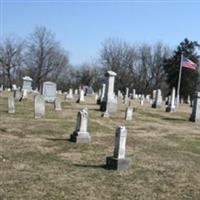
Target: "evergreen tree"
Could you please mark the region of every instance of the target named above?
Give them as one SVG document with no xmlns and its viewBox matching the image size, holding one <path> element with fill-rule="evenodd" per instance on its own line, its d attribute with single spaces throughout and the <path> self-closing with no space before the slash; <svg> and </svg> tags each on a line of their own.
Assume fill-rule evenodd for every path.
<svg viewBox="0 0 200 200">
<path fill-rule="evenodd" d="M 170 58 L 165 60 L 164 63 L 164 68 L 167 75 L 167 82 L 171 90 L 173 86 L 174 87 L 177 88 L 178 82 L 179 73 L 181 58 L 181 54 L 197 64 L 198 64 L 199 60 L 199 57 L 195 51 L 195 49 L 198 45 L 199 44 L 195 41 L 189 41 L 186 37 L 179 45 Z M 198 70 L 193 70 L 186 68 L 182 67 L 182 74 L 180 90 L 180 97 L 186 99 L 188 95 L 193 95 L 194 93 L 198 77 Z"/>
</svg>

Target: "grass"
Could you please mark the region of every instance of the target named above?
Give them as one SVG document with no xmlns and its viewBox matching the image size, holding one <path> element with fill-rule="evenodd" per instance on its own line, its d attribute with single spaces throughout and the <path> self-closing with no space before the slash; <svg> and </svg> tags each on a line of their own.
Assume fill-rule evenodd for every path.
<svg viewBox="0 0 200 200">
<path fill-rule="evenodd" d="M 103 199 L 118 200 L 122 199 L 147 200 L 184 200 L 188 199 L 195 200 L 200 200 L 200 124 L 196 124 L 188 121 L 192 109 L 187 105 L 181 105 L 175 113 L 166 113 L 164 107 L 159 109 L 152 109 L 147 102 L 142 108 L 137 102 L 132 102 L 136 110 L 133 121 L 124 121 L 125 106 L 119 101 L 119 108 L 117 113 L 109 118 L 101 118 L 101 112 L 98 110 L 99 106 L 94 103 L 94 97 L 87 97 L 85 104 L 78 104 L 74 101 L 62 102 L 63 111 L 58 112 L 54 111 L 53 105 L 47 103 L 45 119 L 33 119 L 33 102 L 32 97 L 22 102 L 16 102 L 16 114 L 9 114 L 5 111 L 7 102 L 6 97 L 8 94 L 0 92 L 0 200 L 25 199 L 50 200 L 67 199 L 72 200 L 97 199 L 99 200 Z M 127 146 L 126 156 L 133 162 L 129 170 L 123 171 L 109 171 L 104 168 L 106 156 L 113 155 L 115 128 L 119 125 L 125 125 L 128 131 Z M 88 107 L 89 111 L 89 125 L 88 129 L 92 138 L 92 143 L 88 145 L 84 144 L 75 144 L 68 141 L 70 134 L 75 130 L 77 112 L 83 107 Z"/>
</svg>

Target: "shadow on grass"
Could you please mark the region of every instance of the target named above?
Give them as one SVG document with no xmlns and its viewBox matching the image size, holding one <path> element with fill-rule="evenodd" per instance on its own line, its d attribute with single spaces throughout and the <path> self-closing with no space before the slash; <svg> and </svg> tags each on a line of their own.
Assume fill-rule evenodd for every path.
<svg viewBox="0 0 200 200">
<path fill-rule="evenodd" d="M 72 141 L 68 138 L 45 138 L 46 140 L 55 141 Z"/>
<path fill-rule="evenodd" d="M 173 121 L 182 122 L 189 121 L 189 120 L 181 118 L 173 118 L 167 117 L 163 117 L 162 120 Z"/>
<path fill-rule="evenodd" d="M 74 166 L 84 168 L 95 168 L 93 169 L 98 168 L 107 169 L 105 164 L 99 165 L 95 165 L 81 164 L 74 164 Z"/>
</svg>

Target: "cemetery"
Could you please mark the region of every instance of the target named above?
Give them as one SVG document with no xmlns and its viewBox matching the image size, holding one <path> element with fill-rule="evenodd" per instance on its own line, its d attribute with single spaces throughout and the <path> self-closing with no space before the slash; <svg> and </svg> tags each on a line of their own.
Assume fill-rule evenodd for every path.
<svg viewBox="0 0 200 200">
<path fill-rule="evenodd" d="M 141 104 L 139 99 L 129 99 L 129 105 L 124 103 L 124 98 L 117 97 L 117 112 L 112 112 L 105 118 L 101 116 L 103 112 L 95 101 L 95 96 L 84 96 L 84 101 L 77 103 L 77 99 L 73 98 L 66 101 L 64 94 L 57 94 L 53 103 L 45 102 L 45 96 L 33 92 L 28 94 L 27 98 L 21 101 L 13 99 L 11 91 L 1 91 L 0 96 L 0 138 L 1 192 L 1 196 L 10 199 L 183 199 L 187 197 L 198 199 L 200 192 L 200 124 L 189 121 L 190 114 L 194 113 L 188 104 L 181 104 L 172 112 L 165 112 L 166 107 L 165 103 L 160 103 L 158 108 L 154 109 L 144 97 L 144 105 Z M 107 90 L 108 86 L 103 85 L 103 92 L 107 99 L 114 94 Z M 53 98 L 52 93 L 47 90 L 45 94 L 49 94 Z M 99 98 L 103 101 L 101 92 Z"/>
<path fill-rule="evenodd" d="M 199 38 L 200 30 L 198 26 L 200 17 L 200 5 L 198 1 L 137 1 L 131 0 L 107 1 L 101 0 L 91 1 L 79 0 L 75 1 L 67 0 L 38 0 L 25 1 L 17 0 L 0 0 L 0 141 L 0 200 L 200 200 L 200 42 Z"/>
</svg>

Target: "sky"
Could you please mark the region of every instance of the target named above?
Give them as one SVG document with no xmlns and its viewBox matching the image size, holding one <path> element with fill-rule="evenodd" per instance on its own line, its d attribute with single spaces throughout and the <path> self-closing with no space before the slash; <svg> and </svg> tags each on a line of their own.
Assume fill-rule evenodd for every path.
<svg viewBox="0 0 200 200">
<path fill-rule="evenodd" d="M 91 62 L 98 58 L 103 43 L 110 38 L 118 39 L 133 44 L 137 44 L 146 43 L 153 44 L 160 41 L 174 48 L 186 37 L 191 40 L 195 40 L 200 42 L 200 1 L 178 1 L 174 0 L 168 1 L 113 1 L 87 0 L 89 1 L 39 0 L 0 0 L 0 39 L 4 38 L 13 34 L 21 38 L 25 38 L 31 34 L 36 26 L 45 26 L 55 34 L 56 38 L 69 53 L 71 64 L 78 65 L 85 62 Z"/>
</svg>

